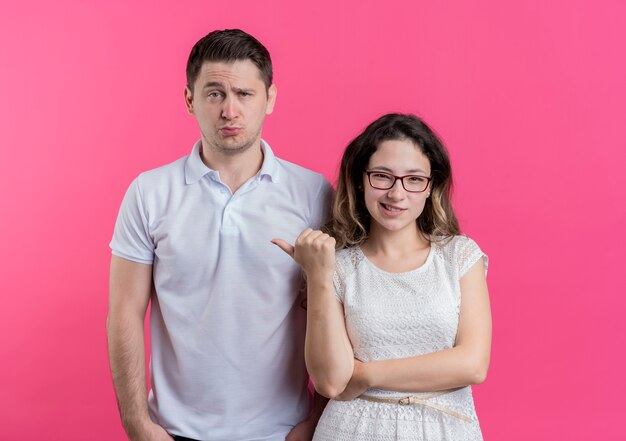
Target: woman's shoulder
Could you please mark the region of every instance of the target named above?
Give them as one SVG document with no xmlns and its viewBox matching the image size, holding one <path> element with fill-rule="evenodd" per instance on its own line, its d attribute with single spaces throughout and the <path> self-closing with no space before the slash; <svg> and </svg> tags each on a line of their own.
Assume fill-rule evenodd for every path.
<svg viewBox="0 0 626 441">
<path fill-rule="evenodd" d="M 358 246 L 350 246 L 336 251 L 336 257 L 337 259 L 341 259 L 343 260 L 348 259 L 357 254 L 358 254 L 359 248 Z"/>
<path fill-rule="evenodd" d="M 337 266 L 343 268 L 353 267 L 356 268 L 361 260 L 363 255 L 360 250 L 359 246 L 351 246 L 336 251 L 336 258 Z"/>
<path fill-rule="evenodd" d="M 446 237 L 438 237 L 433 242 L 436 251 L 445 261 L 458 269 L 462 276 L 470 266 L 482 257 L 486 267 L 487 263 L 487 257 L 475 241 L 469 237 L 464 235 L 457 235 Z"/>
<path fill-rule="evenodd" d="M 452 236 L 442 236 L 436 237 L 433 241 L 434 246 L 439 250 L 446 253 L 454 253 L 464 249 L 471 248 L 479 248 L 475 241 L 469 237 L 465 235 L 456 235 Z"/>
</svg>

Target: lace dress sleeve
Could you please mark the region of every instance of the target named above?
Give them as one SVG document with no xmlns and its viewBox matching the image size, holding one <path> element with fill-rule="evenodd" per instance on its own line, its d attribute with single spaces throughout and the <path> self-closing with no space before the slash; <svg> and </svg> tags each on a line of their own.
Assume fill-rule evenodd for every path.
<svg viewBox="0 0 626 441">
<path fill-rule="evenodd" d="M 460 278 L 482 257 L 485 269 L 485 273 L 487 273 L 488 263 L 488 257 L 471 238 L 460 236 L 457 238 L 456 259 L 459 277 Z"/>
</svg>

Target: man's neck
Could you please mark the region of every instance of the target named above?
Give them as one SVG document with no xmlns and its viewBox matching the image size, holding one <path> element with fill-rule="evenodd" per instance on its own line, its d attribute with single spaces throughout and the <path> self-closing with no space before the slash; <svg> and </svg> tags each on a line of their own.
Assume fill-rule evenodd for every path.
<svg viewBox="0 0 626 441">
<path fill-rule="evenodd" d="M 201 158 L 205 165 L 210 168 L 219 172 L 220 180 L 226 185 L 235 193 L 245 182 L 258 173 L 263 163 L 264 156 L 260 140 L 258 144 L 250 147 L 246 151 L 234 154 L 226 154 L 207 149 L 201 146 L 200 151 Z"/>
</svg>

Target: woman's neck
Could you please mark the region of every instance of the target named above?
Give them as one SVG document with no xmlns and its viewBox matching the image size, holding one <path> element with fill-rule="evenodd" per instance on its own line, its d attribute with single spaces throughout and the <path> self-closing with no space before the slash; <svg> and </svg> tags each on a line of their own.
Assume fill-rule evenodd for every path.
<svg viewBox="0 0 626 441">
<path fill-rule="evenodd" d="M 369 236 L 366 242 L 361 247 L 367 255 L 395 258 L 411 255 L 416 252 L 424 249 L 430 246 L 430 242 L 419 230 L 415 224 L 415 228 L 407 228 L 397 231 L 391 231 L 372 225 L 370 229 Z"/>
</svg>

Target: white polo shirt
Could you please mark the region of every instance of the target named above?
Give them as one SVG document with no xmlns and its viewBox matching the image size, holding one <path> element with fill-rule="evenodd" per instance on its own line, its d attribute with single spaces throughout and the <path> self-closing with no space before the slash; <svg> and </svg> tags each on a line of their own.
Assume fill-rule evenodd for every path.
<svg viewBox="0 0 626 441">
<path fill-rule="evenodd" d="M 276 237 L 292 242 L 305 227 L 319 227 L 328 214 L 332 188 L 321 175 L 275 157 L 269 145 L 262 141 L 264 159 L 261 170 L 233 194 L 220 180 L 219 173 L 210 169 L 200 160 L 198 140 L 189 156 L 162 167 L 141 174 L 131 184 L 122 203 L 110 246 L 114 255 L 133 261 L 153 265 L 154 291 L 151 306 L 151 389 L 149 403 L 152 418 L 170 433 L 205 441 L 256 440 L 282 441 L 291 428 L 306 417 L 308 412 L 307 381 L 303 352 L 306 314 L 301 307 L 303 282 L 300 269 L 290 257 L 269 241 Z"/>
</svg>

